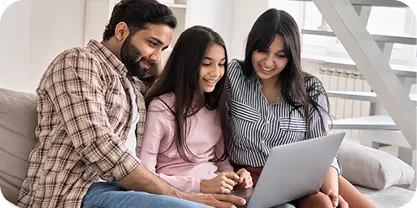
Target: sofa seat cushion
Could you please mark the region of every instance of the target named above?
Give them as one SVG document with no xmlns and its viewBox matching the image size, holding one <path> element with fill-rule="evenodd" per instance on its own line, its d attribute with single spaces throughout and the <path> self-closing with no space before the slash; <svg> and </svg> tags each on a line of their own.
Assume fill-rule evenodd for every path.
<svg viewBox="0 0 417 208">
<path fill-rule="evenodd" d="M 342 175 L 350 182 L 355 185 L 360 185 L 360 186 L 378 190 L 382 190 L 395 185 L 409 185 L 413 180 L 415 173 L 412 167 L 396 157 L 388 153 L 368 147 L 349 141 L 344 141 L 341 146 L 338 152 L 338 156 L 341 163 L 343 171 Z"/>
<path fill-rule="evenodd" d="M 358 186 L 355 187 L 362 193 L 378 208 L 396 208 L 401 207 L 407 204 L 414 196 L 415 192 L 410 190 L 398 187 L 393 186 L 383 190 L 374 190 Z"/>
<path fill-rule="evenodd" d="M 35 129 L 37 122 L 37 110 L 36 112 L 37 103 L 35 94 L 26 93 L 13 91 L 4 89 L 0 89 L 0 173 L 0 186 L 5 198 L 13 203 L 16 203 L 19 191 L 24 178 L 27 174 L 28 156 L 30 152 L 36 144 L 37 140 L 35 136 Z"/>
</svg>

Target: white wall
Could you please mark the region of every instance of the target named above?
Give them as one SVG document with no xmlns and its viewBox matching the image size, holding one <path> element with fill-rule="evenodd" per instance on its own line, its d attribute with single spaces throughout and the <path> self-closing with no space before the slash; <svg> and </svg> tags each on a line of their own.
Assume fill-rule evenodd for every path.
<svg viewBox="0 0 417 208">
<path fill-rule="evenodd" d="M 260 14 L 267 10 L 269 7 L 269 0 L 187 0 L 187 10 L 185 27 L 187 28 L 194 25 L 202 25 L 207 26 L 213 29 L 221 35 L 225 41 L 228 49 L 228 54 L 230 59 L 237 58 L 242 59 L 245 45 L 246 43 L 246 38 L 253 24 Z"/>
<path fill-rule="evenodd" d="M 107 24 L 114 6 L 117 2 L 114 0 L 86 0 L 86 7 L 84 31 L 84 45 L 86 45 L 90 39 L 102 40 L 102 36 L 105 29 L 106 24 Z"/>
<path fill-rule="evenodd" d="M 85 0 L 32 0 L 31 29 L 31 76 L 35 79 L 31 79 L 31 86 L 36 86 L 45 69 L 46 69 L 51 61 L 62 51 L 77 46 L 83 46 L 85 4 Z"/>
<path fill-rule="evenodd" d="M 19 1 L 9 6 L 4 12 L 0 20 L 0 87 L 21 90 L 25 89 L 25 86 L 29 80 L 30 50 L 30 23 L 31 7 L 32 1 Z"/>
<path fill-rule="evenodd" d="M 297 1 L 279 0 L 270 0 L 269 3 L 269 8 L 274 8 L 288 12 L 295 20 L 300 28 L 303 28 L 305 23 L 306 19 L 304 15 L 306 8 L 306 3 L 301 1 Z M 308 21 L 310 18 L 309 16 Z M 321 21 L 321 17 L 320 20 L 318 21 Z"/>
<path fill-rule="evenodd" d="M 34 92 L 41 76 L 49 64 L 57 54 L 66 49 L 76 46 L 84 46 L 91 38 L 100 40 L 112 6 L 109 7 L 109 1 L 112 5 L 117 0 L 22 0 L 7 8 L 0 23 L 0 77 L 0 87 L 23 91 Z M 187 9 L 186 27 L 197 24 L 209 26 L 221 34 L 225 40 L 230 58 L 242 58 L 247 35 L 256 18 L 269 7 L 269 0 L 189 0 L 191 4 Z"/>
<path fill-rule="evenodd" d="M 230 58 L 236 58 L 243 59 L 247 36 L 253 24 L 258 17 L 265 11 L 269 8 L 269 0 L 233 0 L 232 21 L 231 34 L 232 40 L 228 50 Z"/>
<path fill-rule="evenodd" d="M 185 27 L 187 28 L 196 25 L 203 25 L 211 28 L 220 34 L 224 40 L 229 52 L 232 42 L 232 14 L 233 0 L 212 0 L 208 1 L 204 0 L 188 0 L 187 5 L 187 17 Z"/>
<path fill-rule="evenodd" d="M 76 46 L 83 46 L 84 28 L 85 0 L 22 0 L 13 4 L 6 9 L 0 22 L 0 87 L 5 88 L 29 92 L 34 92 L 42 74 L 54 57 L 64 50 Z"/>
</svg>

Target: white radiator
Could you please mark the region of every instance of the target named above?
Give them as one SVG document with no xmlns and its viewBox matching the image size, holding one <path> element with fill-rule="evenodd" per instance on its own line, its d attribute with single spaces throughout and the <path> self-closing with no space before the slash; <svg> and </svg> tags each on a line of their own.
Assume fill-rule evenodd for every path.
<svg viewBox="0 0 417 208">
<path fill-rule="evenodd" d="M 371 91 L 370 86 L 358 70 L 350 69 L 332 68 L 324 66 L 317 64 L 315 70 L 311 72 L 321 80 L 324 86 L 327 91 L 354 91 L 367 92 Z M 333 120 L 343 119 L 356 117 L 369 116 L 370 114 L 370 107 L 371 103 L 367 101 L 360 101 L 341 98 L 335 98 L 329 97 L 330 107 L 330 111 L 332 119 Z M 344 130 L 339 129 L 337 130 L 333 130 L 330 132 L 334 133 L 343 131 L 347 133 L 347 137 L 354 137 L 360 133 L 358 130 Z"/>
</svg>

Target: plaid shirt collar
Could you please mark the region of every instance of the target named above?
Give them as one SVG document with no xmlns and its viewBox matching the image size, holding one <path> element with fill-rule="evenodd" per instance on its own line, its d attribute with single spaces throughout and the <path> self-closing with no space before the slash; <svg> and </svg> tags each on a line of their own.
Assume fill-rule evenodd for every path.
<svg viewBox="0 0 417 208">
<path fill-rule="evenodd" d="M 92 52 L 97 54 L 106 60 L 112 65 L 117 72 L 119 74 L 123 77 L 126 77 L 127 75 L 127 69 L 123 63 L 122 63 L 118 57 L 102 44 L 99 42 L 95 40 L 90 40 L 87 46 Z"/>
</svg>

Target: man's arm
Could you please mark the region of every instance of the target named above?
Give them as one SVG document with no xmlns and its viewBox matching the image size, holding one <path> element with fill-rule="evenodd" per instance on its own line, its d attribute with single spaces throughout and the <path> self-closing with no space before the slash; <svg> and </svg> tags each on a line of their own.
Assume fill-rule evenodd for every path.
<svg viewBox="0 0 417 208">
<path fill-rule="evenodd" d="M 115 182 L 124 188 L 128 190 L 133 190 L 146 192 L 155 194 L 159 194 L 171 196 L 179 198 L 187 198 L 184 193 L 176 189 L 170 185 L 165 181 L 154 174 L 142 165 L 139 165 L 130 173 L 120 180 Z"/>
<path fill-rule="evenodd" d="M 41 92 L 47 97 L 54 107 L 54 109 L 60 116 L 60 125 L 63 125 L 75 151 L 76 151 L 80 159 L 88 166 L 96 171 L 101 178 L 107 181 L 112 181 L 119 180 L 131 172 L 140 164 L 140 160 L 132 153 L 128 150 L 124 143 L 113 131 L 106 110 L 106 104 L 119 105 L 123 103 L 106 103 L 105 95 L 107 87 L 101 77 L 102 72 L 99 63 L 91 53 L 74 50 L 62 55 L 59 59 L 55 61 L 51 72 L 47 75 L 44 90 Z"/>
<path fill-rule="evenodd" d="M 142 165 L 139 165 L 129 174 L 120 180 L 115 182 L 124 188 L 128 190 L 133 190 L 146 192 L 155 194 L 166 195 L 183 199 L 199 203 L 208 205 L 213 207 L 224 208 L 233 208 L 237 207 L 233 204 L 239 205 L 243 205 L 247 202 L 242 198 L 237 196 L 225 194 L 187 194 L 180 191 L 176 189 L 170 185 L 165 181 L 154 174 Z"/>
<path fill-rule="evenodd" d="M 236 204 L 244 204 L 244 200 L 238 197 L 231 196 L 211 195 L 188 195 L 181 192 L 172 187 L 166 182 L 156 176 L 140 164 L 140 160 L 132 153 L 128 150 L 123 141 L 113 132 L 106 112 L 105 91 L 105 87 L 101 78 L 101 73 L 100 65 L 91 54 L 79 51 L 71 51 L 56 60 L 45 86 L 46 90 L 41 92 L 47 97 L 61 117 L 60 121 L 80 158 L 86 165 L 94 169 L 100 177 L 108 181 L 115 181 L 125 188 L 131 190 L 144 191 L 157 194 L 164 194 L 218 207 L 232 207 L 229 202 Z"/>
</svg>

